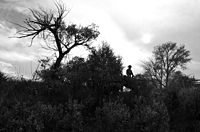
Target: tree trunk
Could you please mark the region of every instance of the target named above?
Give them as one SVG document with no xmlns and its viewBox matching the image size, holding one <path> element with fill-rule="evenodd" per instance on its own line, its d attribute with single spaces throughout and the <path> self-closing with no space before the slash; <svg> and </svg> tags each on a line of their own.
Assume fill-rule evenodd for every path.
<svg viewBox="0 0 200 132">
<path fill-rule="evenodd" d="M 55 64 L 53 66 L 53 73 L 51 75 L 51 79 L 55 80 L 59 80 L 59 76 L 55 74 L 57 73 L 60 66 L 62 60 L 64 56 L 64 54 L 62 54 L 60 55 L 59 56 L 56 60 Z"/>
<path fill-rule="evenodd" d="M 60 54 L 62 55 L 58 55 L 60 56 L 57 58 L 55 63 L 53 67 L 55 71 L 56 70 L 60 67 L 60 65 L 62 60 L 64 56 L 64 54 Z"/>
</svg>

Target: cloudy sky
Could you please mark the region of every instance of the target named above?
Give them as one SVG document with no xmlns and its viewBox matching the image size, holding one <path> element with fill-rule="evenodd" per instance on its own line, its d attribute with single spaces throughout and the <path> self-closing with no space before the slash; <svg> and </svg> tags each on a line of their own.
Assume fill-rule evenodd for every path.
<svg viewBox="0 0 200 132">
<path fill-rule="evenodd" d="M 88 25 L 94 23 L 99 26 L 100 35 L 98 39 L 94 44 L 97 45 L 101 44 L 101 41 L 107 41 L 111 46 L 117 55 L 123 56 L 123 62 L 125 67 L 130 64 L 133 66 L 132 69 L 135 74 L 143 72 L 141 66 L 140 68 L 141 61 L 146 60 L 150 57 L 154 46 L 170 41 L 185 45 L 187 50 L 191 52 L 192 61 L 187 65 L 188 69 L 183 72 L 186 74 L 200 78 L 200 74 L 199 70 L 200 64 L 199 50 L 200 34 L 200 0 L 62 0 L 70 11 L 64 20 L 68 24 L 72 23 L 84 25 Z M 52 54 L 40 48 L 41 40 L 35 40 L 32 47 L 29 47 L 30 43 L 30 39 L 22 39 L 12 38 L 19 29 L 20 28 L 10 22 L 22 24 L 24 19 L 29 15 L 29 8 L 36 9 L 39 5 L 47 9 L 54 9 L 53 0 L 28 0 L 0 0 L 0 71 L 18 76 L 23 75 L 30 78 L 37 66 L 37 60 L 48 54 L 48 55 Z M 84 56 L 86 52 L 79 48 L 73 51 L 72 55 Z"/>
</svg>

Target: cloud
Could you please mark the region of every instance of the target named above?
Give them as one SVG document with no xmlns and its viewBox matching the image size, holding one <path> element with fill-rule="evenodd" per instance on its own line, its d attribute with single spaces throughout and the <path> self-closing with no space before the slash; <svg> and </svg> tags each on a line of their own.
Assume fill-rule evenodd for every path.
<svg viewBox="0 0 200 132">
<path fill-rule="evenodd" d="M 143 60 L 148 57 L 151 53 L 145 49 L 139 48 L 141 47 L 135 43 L 142 42 L 142 40 L 143 34 L 138 34 L 138 30 L 139 31 L 137 26 L 133 27 L 134 26 L 130 26 L 132 21 L 130 21 L 130 18 L 126 17 L 126 18 L 123 16 L 127 16 L 127 11 L 126 14 L 120 12 L 125 9 L 120 9 L 122 5 L 124 2 L 119 3 L 118 1 L 106 0 L 104 0 L 100 2 L 97 0 L 90 0 L 82 2 L 81 0 L 75 0 L 77 1 L 70 0 L 65 3 L 69 3 L 71 7 L 72 7 L 70 12 L 66 17 L 66 19 L 70 19 L 73 23 L 79 23 L 87 25 L 88 24 L 94 23 L 98 25 L 99 25 L 100 37 L 99 35 L 98 40 L 96 43 L 101 43 L 101 41 L 107 41 L 113 49 L 116 55 L 119 55 L 123 57 L 123 62 L 125 67 L 130 64 L 134 67 L 133 71 L 137 72 L 141 71 L 140 65 L 140 61 Z M 134 36 L 137 41 L 133 42 L 131 37 L 131 41 L 127 36 L 127 32 L 125 32 L 124 26 L 126 26 L 127 30 L 132 37 Z M 146 43 L 147 39 L 153 38 L 151 34 L 147 33 L 143 35 L 147 36 L 145 41 Z M 124 25 L 123 26 L 118 23 L 124 23 Z M 126 22 L 131 22 L 127 24 Z"/>
<path fill-rule="evenodd" d="M 192 26 L 198 20 L 195 20 L 199 14 L 199 10 L 200 4 L 197 3 L 193 1 L 185 1 L 187 0 L 179 1 L 171 1 L 173 0 L 165 1 L 155 1 L 157 0 L 149 1 L 141 0 L 140 2 L 133 1 L 133 2 L 129 1 L 121 2 L 116 5 L 117 7 L 121 12 L 114 13 L 113 12 L 112 17 L 117 24 L 121 27 L 125 33 L 127 38 L 131 41 L 136 41 L 145 33 L 149 33 L 155 35 L 159 35 L 160 32 L 164 32 L 173 34 L 173 31 L 181 31 L 178 29 L 182 29 L 182 31 L 186 30 Z M 165 37 L 167 36 L 162 36 Z"/>
<path fill-rule="evenodd" d="M 30 56 L 26 54 L 15 52 L 11 51 L 7 51 L 1 50 L 0 54 L 0 58 L 3 59 L 11 61 L 31 61 L 32 60 L 31 56 Z"/>
<path fill-rule="evenodd" d="M 13 9 L 20 12 L 24 10 L 25 9 L 27 9 L 31 7 L 36 7 L 40 5 L 41 4 L 46 5 L 44 4 L 49 5 L 47 4 L 51 2 L 47 2 L 50 0 L 42 0 L 44 1 L 36 0 L 32 1 L 34 0 L 2 0 L 0 1 L 1 5 L 0 3 L 0 8 L 8 9 L 9 10 L 13 10 Z"/>
<path fill-rule="evenodd" d="M 11 63 L 7 63 L 2 61 L 0 61 L 0 71 L 6 74 L 7 75 L 16 76 L 16 73 L 15 68 Z"/>
<path fill-rule="evenodd" d="M 194 76 L 197 78 L 200 78 L 200 74 L 199 69 L 200 65 L 200 61 L 191 61 L 191 62 L 187 64 L 187 67 L 188 69 L 184 71 L 187 75 Z"/>
<path fill-rule="evenodd" d="M 15 38 L 11 38 L 13 39 L 9 38 L 14 35 L 17 31 L 15 28 L 10 28 L 7 26 L 5 21 L 0 21 L 0 40 L 1 40 L 0 44 L 0 48 L 3 49 L 14 49 L 12 48 L 17 46 L 16 45 L 19 41 L 19 39 Z"/>
<path fill-rule="evenodd" d="M 0 61 L 0 65 L 3 66 L 10 67 L 14 67 L 9 63 L 5 63 L 7 62 Z"/>
<path fill-rule="evenodd" d="M 52 56 L 52 52 L 47 51 L 41 48 L 40 44 L 45 44 L 43 40 L 35 38 L 35 40 L 30 48 L 29 46 L 31 42 L 30 38 L 25 38 L 21 39 L 13 37 L 16 33 L 17 31 L 17 29 L 13 27 L 9 27 L 5 21 L 0 21 L 0 41 L 1 39 L 0 46 L 0 58 L 4 58 L 5 60 L 16 61 L 37 61 L 38 56 L 41 55 L 45 55 L 43 54 L 49 55 L 51 54 Z"/>
<path fill-rule="evenodd" d="M 167 1 L 163 0 L 122 0 L 124 1 L 116 0 L 89 0 L 85 1 L 79 0 L 68 0 L 64 2 L 70 11 L 65 20 L 67 24 L 74 23 L 76 24 L 87 25 L 94 23 L 99 26 L 100 35 L 96 44 L 106 40 L 111 46 L 115 52 L 123 57 L 124 65 L 133 65 L 133 71 L 137 72 L 141 70 L 139 66 L 140 61 L 149 57 L 154 46 L 169 41 L 176 42 L 179 44 L 185 44 L 187 49 L 191 51 L 191 57 L 198 62 L 200 61 L 199 54 L 200 30 L 200 9 L 200 1 L 194 0 L 189 1 L 187 0 L 176 0 L 178 1 L 170 0 Z M 20 28 L 13 25 L 8 24 L 8 20 L 14 22 L 21 24 L 23 20 L 27 17 L 27 8 L 37 8 L 39 4 L 46 9 L 52 9 L 55 7 L 52 0 L 45 0 L 41 1 L 37 0 L 34 1 L 30 0 L 0 0 L 0 37 L 1 41 L 0 46 L 1 51 L 7 59 L 11 61 L 17 60 L 31 61 L 37 55 L 44 55 L 50 53 L 38 47 L 38 43 L 42 43 L 42 41 L 36 39 L 32 47 L 27 47 L 30 43 L 30 39 L 8 39 L 8 37 L 13 35 Z M 80 50 L 73 50 L 73 52 L 81 55 Z M 193 65 L 198 65 L 197 63 L 193 63 Z M 13 53 L 13 58 L 11 57 Z"/>
<path fill-rule="evenodd" d="M 40 1 L 40 0 L 7 0 L 1 0 L 0 3 L 0 20 L 3 20 L 7 22 L 7 24 L 10 24 L 10 26 L 14 26 L 15 28 L 19 29 L 19 26 L 13 25 L 9 22 L 17 23 L 18 24 L 22 24 L 23 26 L 23 20 L 25 20 L 30 14 L 30 9 L 38 9 L 40 7 L 44 7 L 44 9 L 52 9 L 53 4 L 53 1 L 45 0 Z"/>
<path fill-rule="evenodd" d="M 124 0 L 126 1 L 121 1 L 115 2 L 114 7 L 115 5 L 115 11 L 111 12 L 111 17 L 121 30 L 124 35 L 122 39 L 126 39 L 130 43 L 135 47 L 149 52 L 153 51 L 153 47 L 159 44 L 161 44 L 169 41 L 176 42 L 179 44 L 185 44 L 187 50 L 191 51 L 191 57 L 195 59 L 196 61 L 200 61 L 199 54 L 200 30 L 200 9 L 199 11 L 200 5 L 200 1 L 186 1 L 188 0 L 175 1 L 171 0 L 167 1 L 156 0 L 148 1 L 143 0 L 139 1 L 130 1 Z M 151 36 L 151 41 L 146 45 L 143 40 L 146 33 Z M 195 69 L 190 68 L 192 73 L 195 73 Z M 193 63 L 194 66 L 199 64 Z"/>
<path fill-rule="evenodd" d="M 21 40 L 17 38 L 9 38 L 14 34 L 16 33 L 16 29 L 14 28 L 9 28 L 6 24 L 6 22 L 2 21 L 0 21 L 0 41 L 1 39 L 0 46 L 0 58 L 2 58 L 15 61 L 21 60 L 25 59 L 23 60 L 28 60 L 32 59 L 27 57 L 28 56 L 30 57 L 30 55 L 24 54 L 28 51 L 24 50 L 28 47 L 23 46 L 23 44 L 21 43 L 23 43 L 25 39 L 22 42 L 22 38 Z"/>
</svg>

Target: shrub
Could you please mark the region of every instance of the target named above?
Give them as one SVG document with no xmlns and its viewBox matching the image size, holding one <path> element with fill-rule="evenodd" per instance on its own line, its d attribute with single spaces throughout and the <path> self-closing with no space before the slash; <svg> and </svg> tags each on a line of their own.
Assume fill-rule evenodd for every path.
<svg viewBox="0 0 200 132">
<path fill-rule="evenodd" d="M 147 102 L 143 96 L 139 96 L 138 98 L 136 95 L 135 99 L 136 105 L 135 103 L 135 108 L 130 112 L 131 114 L 131 122 L 130 126 L 135 126 L 131 128 L 131 130 L 138 131 L 160 131 L 165 132 L 169 131 L 169 117 L 168 113 L 167 108 L 161 99 L 156 99 L 156 98 L 151 101 L 151 103 L 147 103 Z"/>
<path fill-rule="evenodd" d="M 53 106 L 49 104 L 44 104 L 40 102 L 35 103 L 37 104 L 31 105 L 28 103 L 21 103 L 17 101 L 12 103 L 8 102 L 1 102 L 0 107 L 0 131 L 9 131 L 24 132 L 28 131 L 33 132 L 43 132 L 64 131 L 76 131 L 74 132 L 82 131 L 82 119 L 81 110 L 82 106 L 75 101 L 69 100 L 65 105 L 59 104 L 61 105 Z"/>
<path fill-rule="evenodd" d="M 117 100 L 119 101 L 111 102 L 104 102 L 104 104 L 102 108 L 97 108 L 96 112 L 96 131 L 100 132 L 105 131 L 103 132 L 108 132 L 112 131 L 115 132 L 119 132 L 126 131 L 127 128 L 128 130 L 128 121 L 130 117 L 130 114 L 129 109 L 126 105 L 121 102 L 123 101 Z"/>
<path fill-rule="evenodd" d="M 96 111 L 96 127 L 95 131 L 100 132 L 102 131 L 107 132 L 112 131 L 117 132 L 128 131 L 126 132 L 137 131 L 157 131 L 168 132 L 169 130 L 169 117 L 167 109 L 165 105 L 162 100 L 154 98 L 150 103 L 146 101 L 144 97 L 142 96 L 137 97 L 136 95 L 135 100 L 135 108 L 131 110 L 126 105 L 121 102 L 123 101 L 108 102 L 104 102 L 104 104 L 102 108 L 98 108 Z"/>
</svg>

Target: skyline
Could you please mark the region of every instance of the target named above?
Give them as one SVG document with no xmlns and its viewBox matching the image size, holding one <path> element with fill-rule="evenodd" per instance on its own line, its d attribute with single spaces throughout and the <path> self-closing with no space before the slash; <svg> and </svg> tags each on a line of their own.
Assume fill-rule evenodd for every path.
<svg viewBox="0 0 200 132">
<path fill-rule="evenodd" d="M 108 42 L 113 49 L 116 55 L 122 56 L 125 69 L 126 69 L 128 65 L 132 65 L 133 74 L 142 73 L 142 68 L 140 67 L 141 61 L 146 60 L 152 55 L 153 47 L 160 44 L 170 41 L 185 45 L 187 50 L 189 50 L 191 55 L 192 61 L 187 65 L 188 69 L 182 72 L 200 79 L 200 74 L 198 69 L 200 65 L 199 48 L 198 42 L 200 41 L 200 0 L 175 0 L 177 1 L 171 0 L 167 1 L 161 0 L 151 0 L 153 1 L 143 0 L 139 1 L 135 0 L 104 0 L 100 1 L 96 0 L 85 0 L 84 2 L 80 0 L 63 0 L 63 1 L 69 10 L 69 14 L 65 18 L 66 25 L 71 23 L 83 25 L 88 25 L 94 23 L 99 26 L 100 35 L 97 40 L 93 45 L 98 46 L 103 41 Z M 27 8 L 36 8 L 40 5 L 48 10 L 54 8 L 53 0 L 44 0 L 41 2 L 38 0 L 33 1 L 29 0 L 2 0 L 0 3 L 0 41 L 1 39 L 0 48 L 0 69 L 7 73 L 16 74 L 14 73 L 22 74 L 26 77 L 30 77 L 37 65 L 38 59 L 45 55 L 51 55 L 53 54 L 41 48 L 39 43 L 43 43 L 42 39 L 36 39 L 31 47 L 29 47 L 30 43 L 30 39 L 21 39 L 13 38 L 19 28 L 11 23 L 12 22 L 22 24 L 24 19 L 27 17 L 29 9 Z M 87 55 L 85 51 L 81 52 L 82 48 L 79 48 L 69 53 L 74 55 L 83 56 Z"/>
</svg>

